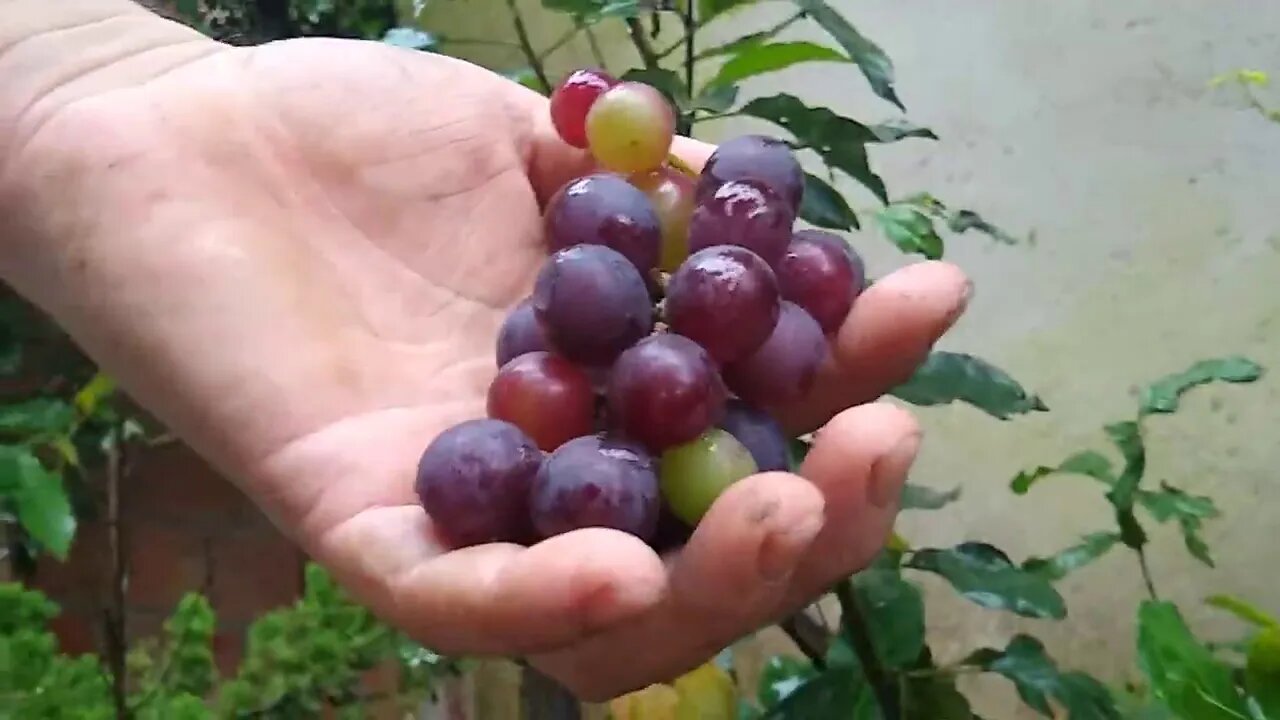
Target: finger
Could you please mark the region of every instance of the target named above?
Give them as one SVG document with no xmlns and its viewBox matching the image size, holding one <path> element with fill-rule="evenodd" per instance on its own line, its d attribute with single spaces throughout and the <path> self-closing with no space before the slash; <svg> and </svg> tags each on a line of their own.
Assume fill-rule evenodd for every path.
<svg viewBox="0 0 1280 720">
<path fill-rule="evenodd" d="M 667 593 L 665 568 L 650 548 L 629 534 L 597 527 L 559 535 L 528 548 L 507 544 L 489 544 L 442 553 L 428 516 L 417 506 L 368 509 L 335 527 L 321 542 L 322 561 L 374 611 L 424 644 L 445 653 L 516 655 L 566 646 L 651 609 Z"/>
<path fill-rule="evenodd" d="M 922 436 L 918 423 L 908 411 L 890 403 L 873 403 L 845 410 L 820 430 L 799 471 L 823 493 L 826 505 L 826 520 L 822 531 L 812 544 L 816 551 L 808 554 L 795 574 L 786 610 L 790 612 L 806 605 L 828 590 L 833 583 L 866 567 L 883 546 L 892 529 L 898 509 L 899 497 L 908 470 L 919 450 Z"/>
<path fill-rule="evenodd" d="M 776 412 L 787 429 L 797 433 L 809 432 L 847 408 L 876 399 L 909 378 L 938 340 L 958 319 L 967 305 L 972 285 L 960 268 L 948 263 L 932 261 L 907 266 L 874 283 L 857 298 L 847 318 L 832 341 L 832 354 L 805 400 Z"/>
<path fill-rule="evenodd" d="M 657 608 L 629 623 L 619 624 L 572 649 L 532 658 L 537 665 L 586 700 L 603 700 L 656 682 L 668 680 L 698 665 L 741 636 L 756 628 L 787 592 L 788 580 L 822 527 L 823 498 L 805 479 L 787 473 L 765 473 L 740 480 L 723 493 L 704 517 L 686 545 L 671 563 L 670 592 Z"/>
</svg>

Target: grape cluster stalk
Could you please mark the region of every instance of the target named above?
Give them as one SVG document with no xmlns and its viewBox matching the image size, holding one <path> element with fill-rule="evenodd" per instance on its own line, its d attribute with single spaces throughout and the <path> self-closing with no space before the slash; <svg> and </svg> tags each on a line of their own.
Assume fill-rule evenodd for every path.
<svg viewBox="0 0 1280 720">
<path fill-rule="evenodd" d="M 550 96 L 551 123 L 564 143 L 588 151 L 598 168 L 561 186 L 544 208 L 545 261 L 528 296 L 514 306 L 503 321 L 495 346 L 496 373 L 488 389 L 486 417 L 464 421 L 433 438 L 421 456 L 414 488 L 441 535 L 455 548 L 490 542 L 530 543 L 579 528 L 604 527 L 631 533 L 660 551 L 684 542 L 721 493 L 745 476 L 788 469 L 788 437 L 772 413 L 807 396 L 835 335 L 866 283 L 862 260 L 842 237 L 823 230 L 795 228 L 804 187 L 802 170 L 786 142 L 760 135 L 741 135 L 720 145 L 695 177 L 668 161 L 676 124 L 674 111 L 661 93 L 643 82 L 621 81 L 596 68 L 570 72 Z"/>
</svg>

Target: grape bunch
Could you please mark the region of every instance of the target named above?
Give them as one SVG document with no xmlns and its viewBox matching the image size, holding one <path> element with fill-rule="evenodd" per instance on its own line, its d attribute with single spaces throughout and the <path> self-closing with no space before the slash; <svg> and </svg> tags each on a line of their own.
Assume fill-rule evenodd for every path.
<svg viewBox="0 0 1280 720">
<path fill-rule="evenodd" d="M 719 146 L 696 177 L 669 161 L 676 117 L 663 95 L 647 84 L 618 80 L 597 69 L 572 72 L 550 95 L 551 123 L 565 143 L 590 152 L 598 170 L 570 180 L 553 195 L 544 211 L 547 258 L 529 294 L 504 319 L 496 342 L 496 375 L 487 390 L 487 417 L 465 421 L 436 436 L 420 457 L 415 491 L 441 534 L 456 547 L 489 542 L 531 543 L 580 528 L 603 527 L 626 531 L 658 548 L 684 540 L 724 489 L 750 474 L 788 468 L 787 436 L 770 412 L 807 395 L 829 351 L 828 344 L 866 284 L 862 261 L 841 237 L 827 231 L 795 228 L 804 186 L 802 169 L 785 142 L 760 135 L 742 135 Z"/>
</svg>

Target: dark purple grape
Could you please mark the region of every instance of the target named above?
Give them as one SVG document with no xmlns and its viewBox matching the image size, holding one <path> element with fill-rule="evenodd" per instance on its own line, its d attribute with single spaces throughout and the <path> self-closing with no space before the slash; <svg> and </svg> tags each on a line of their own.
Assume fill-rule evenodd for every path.
<svg viewBox="0 0 1280 720">
<path fill-rule="evenodd" d="M 595 419 L 596 401 L 591 379 L 581 368 L 558 356 L 544 351 L 523 354 L 503 366 L 491 383 L 487 395 L 487 413 L 489 417 L 506 420 L 518 426 L 545 451 L 552 451 L 569 440 L 593 432 Z"/>
<path fill-rule="evenodd" d="M 665 310 L 666 319 L 672 330 L 699 343 L 716 362 L 723 364 L 739 359 L 752 352 L 767 339 L 778 317 L 779 296 L 776 278 L 767 263 L 753 252 L 739 246 L 721 245 L 704 249 L 691 255 L 670 277 L 666 291 Z"/>
<path fill-rule="evenodd" d="M 722 415 L 727 393 L 716 366 L 703 348 L 688 338 L 672 334 L 662 334 L 646 338 L 620 355 L 612 368 L 608 390 L 608 406 L 611 418 L 626 436 L 641 442 L 654 452 L 695 439 L 717 422 Z"/>
<path fill-rule="evenodd" d="M 537 277 L 532 298 L 535 314 L 551 345 L 563 356 L 581 364 L 604 365 L 650 332 L 653 325 L 653 312 L 646 284 L 634 267 L 623 255 L 603 245 L 583 244 L 557 251 L 547 261 Z"/>
<path fill-rule="evenodd" d="M 605 245 L 625 255 L 647 281 L 651 270 L 658 266 L 662 240 L 662 230 L 659 217 L 647 195 L 622 177 L 606 173 L 596 173 L 573 180 L 562 187 L 549 201 L 544 216 L 545 232 L 550 249 L 554 251 L 582 243 Z"/>
<path fill-rule="evenodd" d="M 782 297 L 799 305 L 814 317 L 827 335 L 836 332 L 843 323 L 857 295 L 862 291 L 865 281 L 863 264 L 844 240 L 831 232 L 808 229 L 795 232 L 782 259 L 775 268 Z"/>
<path fill-rule="evenodd" d="M 755 408 L 738 398 L 733 398 L 728 401 L 723 419 L 718 423 L 719 427 L 727 431 L 746 447 L 752 456 L 760 472 L 773 471 L 784 471 L 789 469 L 788 440 L 780 425 L 770 414 Z"/>
<path fill-rule="evenodd" d="M 531 298 L 525 298 L 513 308 L 504 320 L 499 332 L 496 344 L 496 366 L 501 367 L 514 358 L 529 352 L 549 350 L 549 346 L 533 310 Z"/>
<path fill-rule="evenodd" d="M 728 244 L 742 246 L 756 253 L 773 267 L 781 259 L 790 241 L 796 215 L 776 193 L 756 181 L 729 181 L 718 187 L 713 193 L 699 198 L 691 218 L 689 228 L 689 249 L 694 252 L 712 246 Z"/>
<path fill-rule="evenodd" d="M 788 202 L 793 213 L 798 213 L 804 189 L 804 179 L 802 169 L 788 145 L 780 139 L 754 134 L 749 134 L 733 138 L 719 145 L 709 158 L 700 176 L 697 193 L 699 199 L 710 196 L 723 184 L 730 181 L 749 180 L 759 181 Z"/>
<path fill-rule="evenodd" d="M 628 532 L 647 542 L 653 537 L 657 525 L 660 503 L 658 485 L 654 461 L 644 449 L 627 441 L 592 435 L 572 439 L 548 457 L 533 482 L 530 503 L 532 521 L 538 536 L 544 538 L 588 527 L 606 527 Z"/>
<path fill-rule="evenodd" d="M 442 536 L 456 548 L 490 542 L 518 542 L 528 537 L 530 529 L 528 500 L 531 486 L 543 460 L 543 455 L 531 439 L 513 424 L 501 420 L 485 418 L 465 421 L 442 432 L 429 444 L 419 460 L 415 489 L 421 503 Z"/>
<path fill-rule="evenodd" d="M 743 399 L 758 407 L 771 407 L 800 399 L 811 389 L 818 369 L 829 350 L 821 328 L 810 315 L 794 303 L 783 301 L 775 327 L 767 340 L 751 354 L 725 367 L 724 378 L 731 390 Z"/>
</svg>

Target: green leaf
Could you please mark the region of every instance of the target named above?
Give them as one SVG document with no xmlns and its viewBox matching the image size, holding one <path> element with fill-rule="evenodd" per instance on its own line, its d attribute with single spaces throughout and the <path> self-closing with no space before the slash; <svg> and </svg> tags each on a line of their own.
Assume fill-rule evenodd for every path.
<svg viewBox="0 0 1280 720">
<path fill-rule="evenodd" d="M 867 126 L 876 140 L 882 143 L 890 143 L 909 138 L 924 138 L 938 140 L 937 135 L 930 129 L 915 125 L 907 120 L 897 120 Z"/>
<path fill-rule="evenodd" d="M 804 438 L 793 438 L 788 441 L 788 454 L 791 470 L 798 470 L 812 447 L 812 442 Z"/>
<path fill-rule="evenodd" d="M 905 111 L 905 107 L 893 89 L 894 71 L 892 63 L 886 54 L 873 42 L 861 34 L 837 11 L 822 0 L 794 0 L 797 6 L 804 11 L 838 42 L 862 71 L 875 94 Z"/>
<path fill-rule="evenodd" d="M 999 242 L 1010 245 L 1018 244 L 1018 239 L 1007 232 L 994 225 L 972 210 L 961 209 L 954 212 L 948 220 L 948 230 L 958 234 L 971 230 L 976 230 Z"/>
<path fill-rule="evenodd" d="M 1137 499 L 1153 516 L 1159 522 L 1164 522 L 1172 518 L 1182 518 L 1205 519 L 1217 517 L 1219 513 L 1211 497 L 1191 495 L 1166 483 L 1162 483 L 1159 491 L 1138 490 Z"/>
<path fill-rule="evenodd" d="M 688 110 L 690 106 L 690 99 L 688 90 L 679 74 L 671 70 L 663 68 L 640 68 L 630 70 L 622 76 L 620 80 L 640 82 L 650 85 L 661 92 L 677 110 Z"/>
<path fill-rule="evenodd" d="M 1022 563 L 1022 569 L 1051 582 L 1058 581 L 1071 572 L 1096 560 L 1110 550 L 1121 538 L 1117 532 L 1095 532 L 1085 536 L 1082 541 L 1047 558 L 1030 558 Z"/>
<path fill-rule="evenodd" d="M 922 594 L 917 586 L 907 581 L 896 570 L 870 569 L 854 575 L 851 582 L 867 617 L 871 643 L 880 661 L 889 668 L 904 668 L 915 661 L 924 647 L 925 633 L 925 609 Z"/>
<path fill-rule="evenodd" d="M 752 4 L 757 0 L 697 0 L 696 10 L 698 21 L 703 24 L 705 24 L 714 18 L 718 16 L 742 6 Z"/>
<path fill-rule="evenodd" d="M 396 27 L 387 30 L 381 41 L 389 45 L 417 50 L 433 50 L 437 44 L 437 39 L 430 33 L 411 27 Z"/>
<path fill-rule="evenodd" d="M 963 401 L 999 419 L 1008 419 L 1011 415 L 1048 410 L 1039 397 L 1029 393 L 1005 372 L 985 361 L 968 354 L 937 351 L 930 355 L 909 381 L 891 391 L 895 397 L 915 405 L 930 406 Z"/>
<path fill-rule="evenodd" d="M 932 572 L 942 576 L 965 598 L 985 608 L 1007 610 L 1024 617 L 1061 619 L 1066 616 L 1066 607 L 1062 597 L 1047 580 L 1013 565 L 1003 553 L 991 545 L 975 542 L 966 542 L 949 549 L 922 549 L 914 552 L 906 563 L 906 567 Z"/>
<path fill-rule="evenodd" d="M 1244 357 L 1232 356 L 1223 358 L 1204 360 L 1196 363 L 1186 370 L 1163 378 L 1143 389 L 1140 402 L 1140 414 L 1171 413 L 1177 410 L 1180 396 L 1191 388 L 1216 381 L 1232 383 L 1250 383 L 1261 377 L 1263 370 L 1260 365 Z"/>
<path fill-rule="evenodd" d="M 65 433 L 75 421 L 75 410 L 71 405 L 57 398 L 41 397 L 6 405 L 0 405 L 0 432 L 16 434 L 42 434 Z"/>
<path fill-rule="evenodd" d="M 804 175 L 805 183 L 799 214 L 800 218 L 818 227 L 836 230 L 847 230 L 860 228 L 859 220 L 844 198 L 827 182 L 805 171 Z"/>
<path fill-rule="evenodd" d="M 960 485 L 948 491 L 941 491 L 928 487 L 906 483 L 902 487 L 900 506 L 902 510 L 914 509 L 933 510 L 939 509 L 959 499 L 961 492 Z"/>
<path fill-rule="evenodd" d="M 841 718 L 849 720 L 873 720 L 875 702 L 870 691 L 859 672 L 849 667 L 842 666 L 832 668 L 805 683 L 765 714 L 766 720 L 798 720 L 810 718 Z"/>
<path fill-rule="evenodd" d="M 0 490 L 11 497 L 16 507 L 18 520 L 27 533 L 58 559 L 65 560 L 76 528 L 76 522 L 59 473 L 51 472 L 28 450 L 12 446 L 0 446 Z"/>
<path fill-rule="evenodd" d="M 693 101 L 693 108 L 713 113 L 721 113 L 726 111 L 735 103 L 740 89 L 734 85 L 716 85 L 706 87 Z"/>
<path fill-rule="evenodd" d="M 74 406 L 79 414 L 83 417 L 93 416 L 101 404 L 116 392 L 116 383 L 111 377 L 99 371 L 76 393 L 73 399 Z"/>
<path fill-rule="evenodd" d="M 1249 645 L 1245 671 L 1245 686 L 1266 720 L 1280 720 L 1280 628 L 1273 626 L 1257 634 Z"/>
<path fill-rule="evenodd" d="M 831 167 L 842 171 L 862 184 L 884 203 L 888 204 L 888 196 L 883 180 L 870 169 L 865 144 L 876 140 L 870 129 L 854 120 L 840 116 L 826 108 L 812 108 L 788 93 L 754 99 L 738 111 L 742 114 L 767 120 L 788 130 L 795 138 L 799 146 L 812 149 Z"/>
<path fill-rule="evenodd" d="M 1168 602 L 1144 601 L 1140 607 L 1138 617 L 1138 644 L 1139 666 L 1149 681 L 1153 694 L 1177 716 L 1199 720 L 1246 720 L 1249 714 L 1232 680 L 1230 669 L 1216 659 L 1190 632 L 1176 606 Z"/>
<path fill-rule="evenodd" d="M 1125 461 L 1125 465 L 1117 481 L 1107 494 L 1107 498 L 1118 511 L 1124 512 L 1132 509 L 1139 484 L 1145 473 L 1146 461 L 1144 445 L 1140 426 L 1134 420 L 1110 424 L 1104 428 L 1107 435 L 1120 451 Z"/>
<path fill-rule="evenodd" d="M 944 251 L 943 239 L 936 233 L 932 219 L 911 205 L 891 204 L 877 212 L 876 219 L 886 237 L 902 251 L 908 253 L 918 253 L 929 259 L 940 259 Z"/>
<path fill-rule="evenodd" d="M 984 667 L 1005 677 L 1014 683 L 1020 698 L 1029 706 L 1045 717 L 1062 717 L 1054 714 L 1050 699 L 1067 711 L 1066 720 L 1119 720 L 1121 716 L 1112 695 L 1105 685 L 1089 675 L 1078 672 L 1061 672 L 1036 638 L 1021 634 L 1014 637 L 1003 651 L 991 657 Z"/>
<path fill-rule="evenodd" d="M 787 655 L 776 655 L 769 658 L 761 672 L 757 695 L 761 706 L 767 710 L 775 707 L 818 674 L 812 664 L 807 661 Z"/>
<path fill-rule="evenodd" d="M 1227 611 L 1244 621 L 1259 627 L 1275 627 L 1280 626 L 1280 620 L 1245 600 L 1224 594 L 1215 594 L 1205 599 L 1206 604 Z"/>
<path fill-rule="evenodd" d="M 1069 474 L 1078 474 L 1092 477 L 1110 485 L 1115 483 L 1110 462 L 1106 457 L 1094 451 L 1081 451 L 1071 456 L 1055 467 L 1042 466 L 1020 472 L 1010 483 L 1011 490 L 1016 494 L 1026 494 L 1034 484 L 1047 476 L 1060 473 Z"/>
<path fill-rule="evenodd" d="M 731 85 L 747 78 L 783 69 L 800 63 L 820 61 L 835 62 L 849 62 L 848 58 L 833 49 L 807 41 L 796 41 L 752 45 L 745 48 L 724 63 L 708 85 Z"/>
<path fill-rule="evenodd" d="M 1212 568 L 1216 566 L 1210 554 L 1208 545 L 1199 533 L 1200 526 L 1198 521 L 1183 517 L 1179 521 L 1184 539 L 1184 544 L 1189 553 L 1196 559 L 1205 565 Z"/>
</svg>

